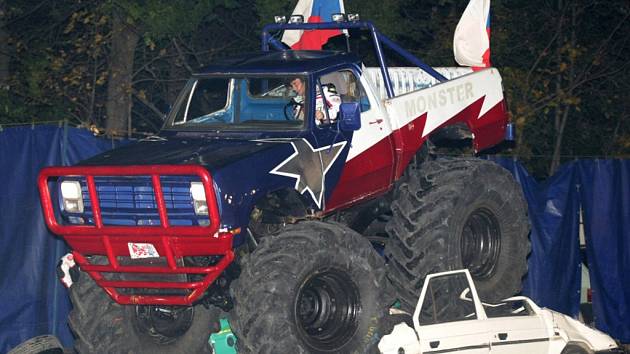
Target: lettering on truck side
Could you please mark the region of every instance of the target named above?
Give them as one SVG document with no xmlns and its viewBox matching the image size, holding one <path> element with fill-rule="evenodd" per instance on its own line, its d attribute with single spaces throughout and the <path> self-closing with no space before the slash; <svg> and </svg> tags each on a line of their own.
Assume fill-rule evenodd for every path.
<svg viewBox="0 0 630 354">
<path fill-rule="evenodd" d="M 428 92 L 424 95 L 421 95 L 417 97 L 412 97 L 409 99 L 404 101 L 404 104 L 407 116 L 418 116 L 428 110 L 435 109 L 446 105 L 464 101 L 468 99 L 474 97 L 472 83 L 468 82 L 456 86 L 440 90 L 436 92 Z"/>
<path fill-rule="evenodd" d="M 503 99 L 501 79 L 496 69 L 492 68 L 472 73 L 422 90 L 407 93 L 390 99 L 385 100 L 385 106 L 392 123 L 394 129 L 400 129 L 426 114 L 426 118 L 421 137 L 424 137 L 449 120 L 478 100 L 483 99 L 481 109 L 478 115 L 474 117 L 467 117 L 468 122 L 481 118 L 493 107 L 500 103 Z"/>
</svg>

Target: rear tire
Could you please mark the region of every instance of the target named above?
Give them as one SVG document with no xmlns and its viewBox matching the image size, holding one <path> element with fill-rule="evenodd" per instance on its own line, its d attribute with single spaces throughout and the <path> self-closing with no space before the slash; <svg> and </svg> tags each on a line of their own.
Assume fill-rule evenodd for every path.
<svg viewBox="0 0 630 354">
<path fill-rule="evenodd" d="M 389 262 L 389 278 L 396 289 L 404 309 L 411 310 L 415 307 L 426 275 L 442 271 L 469 268 L 481 298 L 485 301 L 497 301 L 520 292 L 521 280 L 527 269 L 526 258 L 530 250 L 528 237 L 529 227 L 527 216 L 527 207 L 520 188 L 508 171 L 490 161 L 470 159 L 440 159 L 423 163 L 419 169 L 410 170 L 398 187 L 392 207 L 393 216 L 386 227 L 390 238 L 384 250 Z"/>
<path fill-rule="evenodd" d="M 239 340 L 239 352 L 252 353 L 365 353 L 374 348 L 380 338 L 379 327 L 391 304 L 388 300 L 384 261 L 374 250 L 368 241 L 350 229 L 338 224 L 310 221 L 288 226 L 282 233 L 264 238 L 254 252 L 243 259 L 241 276 L 232 285 L 235 302 L 232 324 Z"/>
<path fill-rule="evenodd" d="M 171 353 L 211 353 L 210 348 L 207 343 L 210 333 L 218 331 L 218 319 L 221 310 L 213 307 L 207 309 L 200 305 L 193 307 L 173 307 L 168 310 L 176 310 L 179 317 L 175 320 L 176 324 L 169 326 L 167 321 L 160 321 L 155 307 L 146 306 L 120 305 L 114 302 L 93 280 L 88 274 L 81 272 L 78 282 L 73 283 L 69 290 L 73 308 L 69 316 L 69 324 L 75 335 L 75 349 L 80 353 L 146 353 L 150 354 Z M 149 317 L 154 321 L 146 321 Z"/>
</svg>

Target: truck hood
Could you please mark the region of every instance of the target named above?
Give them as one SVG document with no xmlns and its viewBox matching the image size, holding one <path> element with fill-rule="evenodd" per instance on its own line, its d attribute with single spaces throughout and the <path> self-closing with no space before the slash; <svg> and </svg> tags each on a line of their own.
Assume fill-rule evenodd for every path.
<svg viewBox="0 0 630 354">
<path fill-rule="evenodd" d="M 255 141 L 235 139 L 188 138 L 173 138 L 163 141 L 142 141 L 100 154 L 82 162 L 78 165 L 139 165 L 162 164 L 199 164 L 212 171 L 239 160 L 246 156 L 256 154 L 262 151 L 273 147 L 273 145 Z"/>
<path fill-rule="evenodd" d="M 602 351 L 617 348 L 617 343 L 608 335 L 598 330 L 591 328 L 576 320 L 564 314 L 548 309 L 542 309 L 550 314 L 553 319 L 555 329 L 559 331 L 560 335 L 565 336 L 567 342 L 577 342 L 584 343 L 594 351 Z"/>
<path fill-rule="evenodd" d="M 322 147 L 315 148 L 304 138 L 271 138 L 256 140 L 204 137 L 171 138 L 163 141 L 143 141 L 101 154 L 82 162 L 80 166 L 166 165 L 195 164 L 206 168 L 211 173 L 215 195 L 221 217 L 221 226 L 230 229 L 248 226 L 251 211 L 257 201 L 269 193 L 282 190 L 295 190 L 310 207 L 320 207 L 316 204 L 325 198 L 339 179 L 347 152 L 345 140 L 330 146 L 323 152 L 331 165 L 326 167 L 327 171 L 322 172 L 322 163 L 319 151 Z M 235 245 L 242 240 L 235 239 Z M 298 140 L 303 142 L 296 147 Z M 336 168 L 331 164 L 337 161 Z"/>
</svg>

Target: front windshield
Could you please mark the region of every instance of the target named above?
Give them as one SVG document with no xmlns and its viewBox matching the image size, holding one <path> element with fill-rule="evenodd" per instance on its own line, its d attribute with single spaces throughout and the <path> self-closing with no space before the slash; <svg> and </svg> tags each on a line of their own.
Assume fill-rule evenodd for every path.
<svg viewBox="0 0 630 354">
<path fill-rule="evenodd" d="M 261 77 L 257 76 L 219 77 L 198 78 L 193 79 L 187 84 L 180 97 L 177 105 L 169 120 L 168 126 L 172 128 L 247 129 L 300 129 L 303 125 L 304 102 L 303 96 L 306 91 L 306 78 L 295 75 Z M 300 80 L 304 85 L 304 89 L 299 93 L 292 89 L 290 82 Z"/>
</svg>

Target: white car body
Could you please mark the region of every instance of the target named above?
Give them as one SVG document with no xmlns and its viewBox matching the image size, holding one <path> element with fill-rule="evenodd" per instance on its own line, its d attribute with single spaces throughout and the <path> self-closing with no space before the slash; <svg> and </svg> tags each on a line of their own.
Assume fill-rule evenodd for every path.
<svg viewBox="0 0 630 354">
<path fill-rule="evenodd" d="M 531 299 L 523 296 L 512 297 L 497 304 L 487 304 L 480 301 L 468 269 L 432 274 L 426 277 L 420 297 L 413 316 L 414 329 L 404 323 L 397 324 L 391 334 L 385 335 L 379 343 L 378 348 L 382 354 L 416 354 L 457 352 L 458 353 L 502 353 L 623 353 L 611 337 L 563 314 L 547 309 L 538 307 Z M 457 304 L 456 311 L 438 312 L 446 306 L 436 306 L 442 304 Z M 454 315 L 449 312 L 461 312 Z"/>
</svg>

